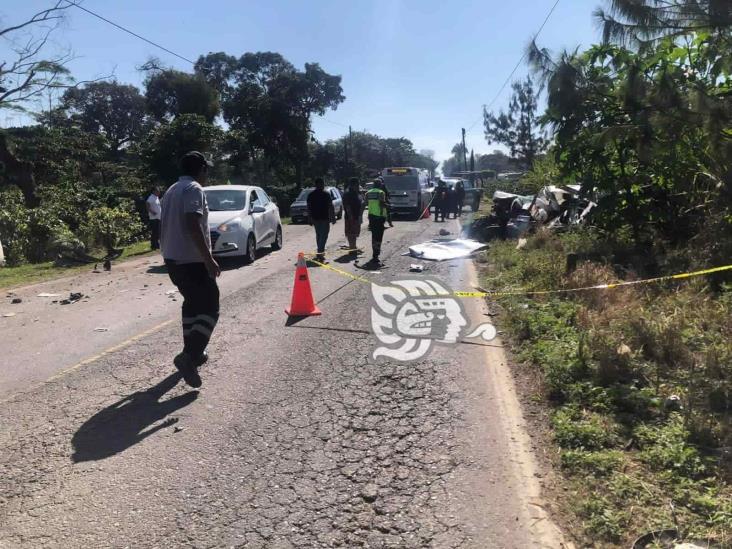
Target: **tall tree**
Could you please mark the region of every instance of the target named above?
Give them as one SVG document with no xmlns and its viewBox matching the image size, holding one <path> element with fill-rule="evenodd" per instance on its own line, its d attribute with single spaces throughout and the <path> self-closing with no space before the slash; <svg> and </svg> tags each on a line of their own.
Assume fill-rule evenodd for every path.
<svg viewBox="0 0 732 549">
<path fill-rule="evenodd" d="M 341 86 L 341 77 L 328 74 L 316 63 L 307 63 L 303 71 L 298 70 L 280 54 L 271 52 L 246 53 L 237 59 L 222 53 L 215 53 L 199 58 L 195 68 L 211 85 L 216 87 L 222 99 L 224 120 L 233 128 L 239 130 L 245 136 L 254 155 L 261 154 L 268 159 L 273 169 L 280 170 L 283 160 L 295 168 L 295 178 L 299 186 L 303 183 L 304 167 L 309 155 L 309 144 L 311 140 L 310 118 L 314 114 L 322 115 L 329 109 L 335 109 L 344 99 Z"/>
<path fill-rule="evenodd" d="M 701 32 L 706 32 L 719 37 L 726 35 L 732 26 L 732 2 L 724 0 L 611 0 L 607 9 L 597 8 L 594 13 L 603 30 L 603 38 L 606 43 L 613 42 L 628 46 L 645 46 L 664 37 L 679 37 Z"/>
<path fill-rule="evenodd" d="M 85 131 L 103 134 L 107 139 L 112 153 L 117 154 L 120 149 L 141 136 L 144 130 L 146 114 L 146 104 L 145 99 L 136 87 L 113 82 L 94 82 L 80 88 L 72 88 L 66 91 L 61 99 L 61 105 L 79 125 Z"/>
<path fill-rule="evenodd" d="M 146 79 L 145 84 L 146 90 L 145 94 L 149 111 L 159 121 L 170 120 L 181 115 L 200 115 L 209 122 L 213 122 L 220 112 L 219 98 L 216 90 L 200 74 L 191 74 L 171 69 L 160 70 L 155 68 Z"/>
<path fill-rule="evenodd" d="M 538 122 L 537 109 L 537 95 L 531 78 L 527 77 L 525 81 L 512 83 L 513 93 L 507 111 L 500 111 L 496 116 L 484 109 L 484 118 L 485 138 L 489 144 L 496 143 L 502 144 L 509 148 L 512 157 L 522 168 L 529 168 L 537 155 L 546 150 L 547 142 Z"/>
<path fill-rule="evenodd" d="M 44 52 L 52 34 L 63 20 L 65 11 L 70 5 L 63 0 L 57 0 L 52 7 L 38 12 L 26 21 L 0 28 L 0 38 L 8 40 L 14 58 L 0 61 L 0 109 L 8 109 L 25 110 L 28 101 L 38 98 L 47 90 L 64 86 L 67 82 L 69 72 L 65 65 L 70 59 L 69 54 L 46 56 Z M 20 36 L 19 40 L 14 40 L 13 36 Z"/>
</svg>

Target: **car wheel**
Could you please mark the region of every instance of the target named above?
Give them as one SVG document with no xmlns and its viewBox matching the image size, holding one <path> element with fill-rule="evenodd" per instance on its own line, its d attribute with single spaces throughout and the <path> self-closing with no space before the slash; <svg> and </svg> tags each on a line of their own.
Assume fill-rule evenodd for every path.
<svg viewBox="0 0 732 549">
<path fill-rule="evenodd" d="M 282 227 L 278 225 L 276 232 L 275 238 L 271 246 L 272 250 L 280 250 L 282 247 L 283 242 Z"/>
<path fill-rule="evenodd" d="M 247 248 L 245 258 L 246 263 L 250 264 L 254 262 L 256 258 L 256 243 L 254 235 L 250 234 L 248 238 L 247 244 Z"/>
</svg>

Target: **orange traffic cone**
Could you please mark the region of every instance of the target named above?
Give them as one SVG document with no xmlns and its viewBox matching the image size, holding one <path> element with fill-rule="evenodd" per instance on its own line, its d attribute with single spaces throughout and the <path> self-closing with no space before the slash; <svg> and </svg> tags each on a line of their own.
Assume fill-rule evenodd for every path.
<svg viewBox="0 0 732 549">
<path fill-rule="evenodd" d="M 321 312 L 314 302 L 311 289 L 308 272 L 303 252 L 299 252 L 298 257 L 291 303 L 290 308 L 285 311 L 289 316 L 308 316 L 321 315 Z"/>
</svg>

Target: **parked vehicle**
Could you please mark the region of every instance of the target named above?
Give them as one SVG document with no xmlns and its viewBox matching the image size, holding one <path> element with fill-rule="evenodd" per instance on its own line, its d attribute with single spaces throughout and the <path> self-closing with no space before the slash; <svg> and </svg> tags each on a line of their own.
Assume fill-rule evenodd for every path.
<svg viewBox="0 0 732 549">
<path fill-rule="evenodd" d="M 302 190 L 294 202 L 290 205 L 290 215 L 292 223 L 302 223 L 307 222 L 308 217 L 307 206 L 307 197 L 315 188 L 307 188 Z M 335 187 L 325 187 L 325 190 L 331 194 L 336 217 L 337 219 L 341 219 L 343 215 L 343 203 L 340 191 Z"/>
<path fill-rule="evenodd" d="M 382 177 L 389 196 L 390 208 L 393 213 L 407 213 L 418 217 L 430 202 L 431 196 L 431 190 L 429 186 L 429 176 L 426 170 L 410 167 L 393 167 L 382 170 Z"/>
<path fill-rule="evenodd" d="M 275 250 L 282 248 L 283 239 L 282 227 L 278 208 L 261 187 L 239 185 L 223 185 L 204 188 L 209 208 L 209 225 L 213 255 L 224 257 L 243 257 L 249 262 L 256 260 L 256 249 L 270 245 Z"/>
</svg>

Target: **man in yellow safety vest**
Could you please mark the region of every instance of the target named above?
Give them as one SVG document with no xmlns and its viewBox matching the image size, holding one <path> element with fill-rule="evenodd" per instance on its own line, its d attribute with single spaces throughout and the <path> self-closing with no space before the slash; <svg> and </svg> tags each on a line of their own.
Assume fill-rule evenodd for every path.
<svg viewBox="0 0 732 549">
<path fill-rule="evenodd" d="M 373 256 L 370 263 L 376 266 L 381 265 L 380 258 L 381 246 L 388 216 L 388 211 L 383 182 L 378 179 L 374 184 L 373 188 L 366 193 L 366 198 L 368 211 L 369 227 L 372 234 L 372 250 Z"/>
</svg>

